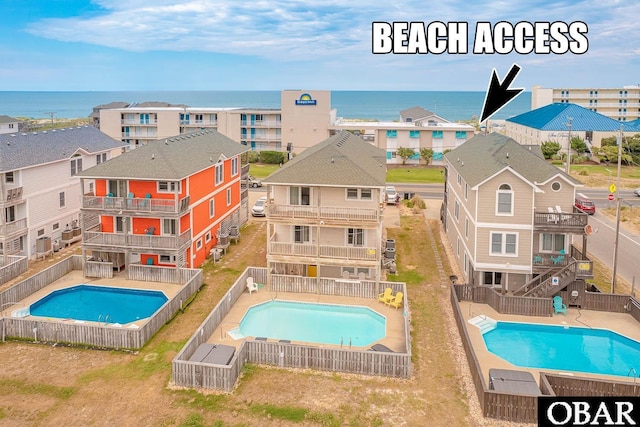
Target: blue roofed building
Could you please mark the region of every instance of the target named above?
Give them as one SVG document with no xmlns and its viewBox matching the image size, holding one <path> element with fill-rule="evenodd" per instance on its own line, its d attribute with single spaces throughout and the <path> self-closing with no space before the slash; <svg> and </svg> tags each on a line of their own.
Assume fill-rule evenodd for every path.
<svg viewBox="0 0 640 427">
<path fill-rule="evenodd" d="M 567 103 L 555 103 L 506 119 L 505 134 L 520 143 L 526 145 L 538 145 L 547 141 L 554 141 L 559 143 L 566 152 L 570 138 L 580 137 L 590 146 L 600 147 L 602 139 L 617 135 L 621 129 L 626 136 L 631 136 L 640 133 L 640 127 L 632 122 L 620 122 L 608 117 L 575 104 Z"/>
</svg>

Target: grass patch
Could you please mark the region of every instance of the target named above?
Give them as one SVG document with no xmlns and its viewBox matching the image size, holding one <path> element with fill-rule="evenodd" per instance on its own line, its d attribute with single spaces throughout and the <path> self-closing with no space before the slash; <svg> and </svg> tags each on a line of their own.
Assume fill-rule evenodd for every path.
<svg viewBox="0 0 640 427">
<path fill-rule="evenodd" d="M 261 179 L 267 177 L 275 171 L 279 169 L 281 165 L 274 164 L 250 163 L 250 167 L 249 172 L 253 177 Z"/>
<path fill-rule="evenodd" d="M 216 412 L 226 408 L 228 400 L 227 395 L 215 394 L 203 394 L 193 390 L 180 390 L 175 392 L 177 397 L 176 403 L 180 405 L 196 409 Z"/>
<path fill-rule="evenodd" d="M 35 394 L 65 400 L 69 398 L 74 394 L 74 387 L 63 387 L 46 384 L 36 383 L 32 383 L 21 380 L 16 380 L 2 379 L 0 382 L 0 395 L 16 393 L 27 395 L 31 395 Z"/>
<path fill-rule="evenodd" d="M 281 407 L 270 404 L 252 404 L 249 409 L 253 414 L 258 415 L 263 414 L 270 417 L 294 422 L 300 422 L 305 421 L 306 417 L 309 412 L 307 409 L 295 407 Z"/>
<path fill-rule="evenodd" d="M 414 167 L 394 168 L 388 169 L 387 174 L 386 181 L 394 183 L 444 183 L 444 168 L 438 167 L 425 166 L 423 167 Z"/>
</svg>

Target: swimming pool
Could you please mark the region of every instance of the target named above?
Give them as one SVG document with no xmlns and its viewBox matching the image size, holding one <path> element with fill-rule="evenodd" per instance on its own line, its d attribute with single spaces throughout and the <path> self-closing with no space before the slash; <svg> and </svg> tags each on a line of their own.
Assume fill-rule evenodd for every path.
<svg viewBox="0 0 640 427">
<path fill-rule="evenodd" d="M 575 327 L 505 322 L 497 322 L 496 328 L 482 335 L 487 348 L 490 352 L 517 366 L 610 375 L 627 376 L 632 368 L 640 372 L 640 343 L 609 330 Z"/>
<path fill-rule="evenodd" d="M 68 288 L 57 290 L 34 303 L 29 308 L 30 314 L 34 316 L 102 322 L 123 324 L 150 317 L 154 313 L 168 300 L 164 293 L 155 291 L 117 288 L 82 284 Z"/>
<path fill-rule="evenodd" d="M 270 301 L 250 308 L 241 320 L 239 328 L 240 336 L 249 336 L 326 344 L 349 345 L 360 347 L 367 346 L 386 336 L 386 321 L 385 317 L 366 307 L 284 301 Z"/>
</svg>

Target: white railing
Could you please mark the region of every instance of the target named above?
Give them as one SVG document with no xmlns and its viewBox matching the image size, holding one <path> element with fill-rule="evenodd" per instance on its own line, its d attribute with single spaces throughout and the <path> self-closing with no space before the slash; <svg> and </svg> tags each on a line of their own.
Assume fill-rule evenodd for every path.
<svg viewBox="0 0 640 427">
<path fill-rule="evenodd" d="M 94 196 L 83 196 L 83 202 L 82 207 L 86 209 L 109 210 L 120 210 L 146 212 L 165 212 L 180 213 L 186 211 L 189 205 L 189 196 L 181 199 L 176 203 L 173 199 L 134 198 Z"/>
<path fill-rule="evenodd" d="M 288 242 L 269 242 L 269 251 L 270 255 L 296 256 L 304 256 L 336 259 L 376 261 L 377 257 L 377 249 L 373 247 L 339 246 L 323 245 L 317 246 L 313 244 L 308 244 Z"/>
<path fill-rule="evenodd" d="M 269 206 L 269 216 L 277 218 L 279 217 L 286 218 L 314 218 L 332 220 L 357 220 L 378 221 L 380 217 L 379 210 L 375 208 L 330 207 L 325 206 L 321 207 L 293 205 L 276 205 Z"/>
<path fill-rule="evenodd" d="M 309 244 L 288 242 L 270 242 L 269 245 L 269 250 L 270 254 L 275 255 L 307 256 L 317 256 L 317 246 L 313 244 Z"/>
<path fill-rule="evenodd" d="M 166 236 L 139 234 L 126 234 L 97 232 L 85 231 L 83 234 L 83 243 L 87 245 L 123 247 L 139 248 L 162 249 L 179 249 L 191 240 L 191 230 L 188 230 L 179 236 Z"/>
<path fill-rule="evenodd" d="M 27 220 L 28 219 L 24 218 L 22 219 L 16 220 L 12 222 L 9 222 L 5 224 L 6 230 L 5 235 L 9 235 L 22 231 L 26 231 L 27 227 Z M 0 227 L 0 232 L 2 231 L 2 227 Z"/>
</svg>

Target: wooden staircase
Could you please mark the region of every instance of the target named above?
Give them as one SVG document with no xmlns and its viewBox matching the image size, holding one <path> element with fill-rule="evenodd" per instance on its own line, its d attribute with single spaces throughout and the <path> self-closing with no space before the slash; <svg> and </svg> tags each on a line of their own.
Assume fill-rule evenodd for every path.
<svg viewBox="0 0 640 427">
<path fill-rule="evenodd" d="M 537 277 L 523 286 L 515 292 L 534 286 L 532 288 L 524 292 L 521 296 L 546 298 L 550 297 L 563 289 L 568 285 L 577 279 L 577 262 L 575 260 L 559 270 L 549 271 L 542 275 Z M 553 277 L 557 277 L 559 281 L 558 285 L 553 285 Z"/>
</svg>

